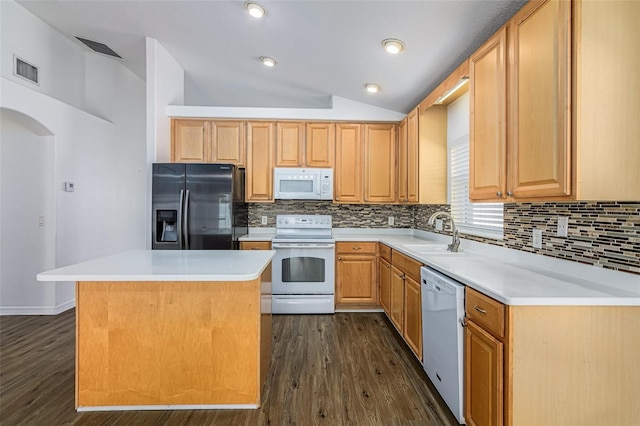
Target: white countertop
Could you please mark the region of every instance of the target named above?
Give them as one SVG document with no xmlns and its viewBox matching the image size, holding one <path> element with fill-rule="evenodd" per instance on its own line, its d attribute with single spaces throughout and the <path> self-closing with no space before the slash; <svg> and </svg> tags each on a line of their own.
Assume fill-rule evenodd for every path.
<svg viewBox="0 0 640 426">
<path fill-rule="evenodd" d="M 640 306 L 640 275 L 616 271 L 559 259 L 462 239 L 460 254 L 452 254 L 444 252 L 444 246 L 452 241 L 450 236 L 409 229 L 349 229 L 333 228 L 333 234 L 335 241 L 379 241 L 468 286 L 509 305 L 577 305 Z M 443 249 L 441 253 L 419 253 L 417 246 L 437 245 Z M 254 234 L 253 228 L 245 238 L 251 241 Z"/>
<path fill-rule="evenodd" d="M 206 250 L 181 251 L 177 250 L 134 250 L 44 272 L 37 275 L 38 281 L 249 281 L 258 278 L 269 264 L 275 252 L 271 250 L 258 251 Z"/>
</svg>

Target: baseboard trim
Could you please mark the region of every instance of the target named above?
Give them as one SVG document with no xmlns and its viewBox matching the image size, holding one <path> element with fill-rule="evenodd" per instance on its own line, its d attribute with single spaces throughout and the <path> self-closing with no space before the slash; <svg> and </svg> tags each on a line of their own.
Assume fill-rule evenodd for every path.
<svg viewBox="0 0 640 426">
<path fill-rule="evenodd" d="M 57 315 L 75 307 L 75 299 L 72 299 L 56 306 L 4 306 L 0 307 L 0 316 L 34 315 Z"/>
</svg>

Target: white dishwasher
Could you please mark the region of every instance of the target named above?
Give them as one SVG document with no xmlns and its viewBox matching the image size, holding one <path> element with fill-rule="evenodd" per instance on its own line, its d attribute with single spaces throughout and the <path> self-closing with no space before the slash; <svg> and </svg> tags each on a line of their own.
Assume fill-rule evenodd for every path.
<svg viewBox="0 0 640 426">
<path fill-rule="evenodd" d="M 462 322 L 464 317 L 465 286 L 438 272 L 428 267 L 421 267 L 422 320 L 423 340 L 423 368 L 458 421 L 464 425 L 463 406 L 463 350 L 464 334 Z"/>
</svg>

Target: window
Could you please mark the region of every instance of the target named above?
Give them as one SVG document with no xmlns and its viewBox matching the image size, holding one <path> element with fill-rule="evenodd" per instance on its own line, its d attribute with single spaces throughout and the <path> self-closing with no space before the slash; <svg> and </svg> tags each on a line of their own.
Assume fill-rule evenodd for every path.
<svg viewBox="0 0 640 426">
<path fill-rule="evenodd" d="M 463 233 L 498 239 L 503 239 L 503 203 L 472 203 L 469 199 L 469 136 L 467 134 L 457 139 L 448 142 L 449 201 L 451 206 L 451 213 L 459 230 Z"/>
</svg>

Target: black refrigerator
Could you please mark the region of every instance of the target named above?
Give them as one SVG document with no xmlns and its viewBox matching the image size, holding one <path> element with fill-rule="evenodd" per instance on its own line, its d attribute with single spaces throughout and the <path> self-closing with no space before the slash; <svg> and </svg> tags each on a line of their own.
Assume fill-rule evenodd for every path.
<svg viewBox="0 0 640 426">
<path fill-rule="evenodd" d="M 152 191 L 152 249 L 189 250 L 234 250 L 239 248 L 238 238 L 248 233 L 248 211 L 244 191 L 244 169 L 228 164 L 195 164 L 173 163 L 154 163 L 153 168 Z"/>
</svg>

